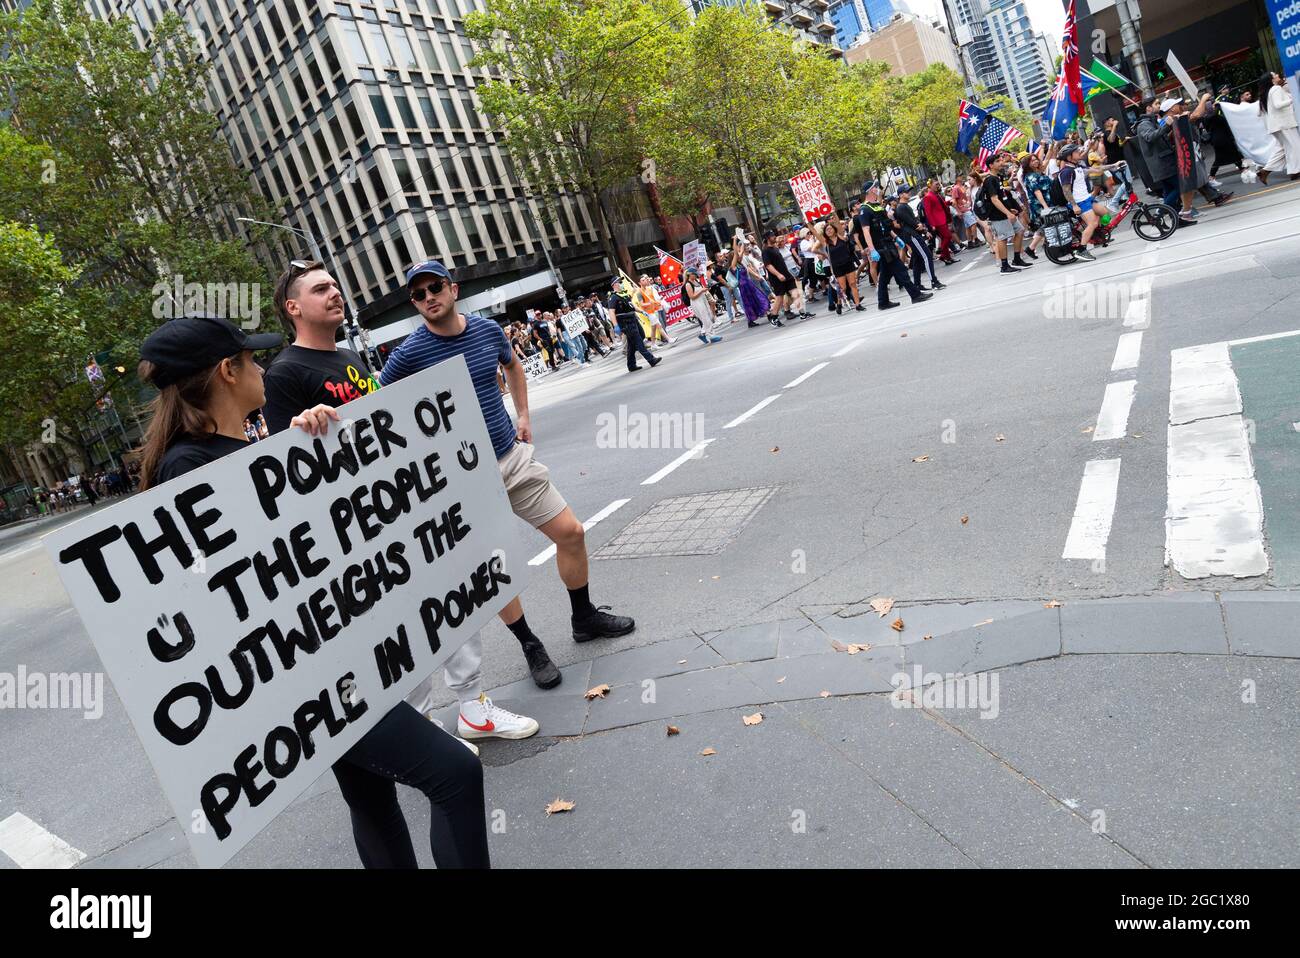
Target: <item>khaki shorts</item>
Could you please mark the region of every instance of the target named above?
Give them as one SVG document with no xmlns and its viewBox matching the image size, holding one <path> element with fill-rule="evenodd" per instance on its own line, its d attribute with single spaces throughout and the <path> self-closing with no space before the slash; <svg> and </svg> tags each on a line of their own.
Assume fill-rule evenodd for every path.
<svg viewBox="0 0 1300 958">
<path fill-rule="evenodd" d="M 549 479 L 549 468 L 533 459 L 534 445 L 517 441 L 510 451 L 497 462 L 513 510 L 518 517 L 536 528 L 540 528 L 567 508 L 567 502 Z"/>
</svg>

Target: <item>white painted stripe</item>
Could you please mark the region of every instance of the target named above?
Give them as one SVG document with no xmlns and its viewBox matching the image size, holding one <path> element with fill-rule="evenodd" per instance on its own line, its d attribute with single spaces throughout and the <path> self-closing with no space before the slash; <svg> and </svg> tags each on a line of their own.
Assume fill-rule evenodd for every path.
<svg viewBox="0 0 1300 958">
<path fill-rule="evenodd" d="M 1137 277 L 1133 282 L 1131 292 L 1132 298 L 1149 298 L 1155 278 L 1149 274 L 1144 274 Z M 1144 268 L 1139 264 L 1140 269 Z"/>
<path fill-rule="evenodd" d="M 0 562 L 7 561 L 35 551 L 41 548 L 41 542 L 35 542 L 14 549 L 4 553 L 0 554 Z"/>
<path fill-rule="evenodd" d="M 15 862 L 20 868 L 64 869 L 71 868 L 86 858 L 86 854 L 60 839 L 23 814 L 17 811 L 0 822 L 0 851 Z"/>
<path fill-rule="evenodd" d="M 1263 543 L 1262 498 L 1255 476 L 1240 394 L 1227 343 L 1212 343 L 1171 352 L 1170 423 L 1168 430 L 1166 536 L 1165 561 L 1186 579 L 1231 575 L 1238 578 L 1265 575 L 1270 565 Z"/>
<path fill-rule="evenodd" d="M 744 422 L 780 397 L 780 394 L 774 394 L 761 401 L 742 414 L 725 425 L 724 428 L 732 428 Z"/>
<path fill-rule="evenodd" d="M 587 520 L 583 524 L 584 531 L 588 531 L 596 524 L 609 516 L 631 500 L 629 498 L 616 500 Z M 528 561 L 530 566 L 535 566 L 543 564 L 555 555 L 558 548 L 553 544 Z"/>
<path fill-rule="evenodd" d="M 807 371 L 783 387 L 785 389 L 789 389 L 799 385 L 821 370 L 829 365 L 829 362 L 822 362 Z"/>
<path fill-rule="evenodd" d="M 1232 346 L 1292 337 L 1296 336 L 1300 336 L 1300 330 L 1289 331 L 1277 333 L 1227 341 L 1227 345 Z"/>
<path fill-rule="evenodd" d="M 1242 412 L 1242 404 L 1236 377 L 1231 366 L 1228 343 L 1220 342 L 1179 349 L 1171 351 L 1171 364 L 1169 420 L 1174 425 L 1201 419 Z"/>
<path fill-rule="evenodd" d="M 1147 296 L 1138 297 L 1134 296 L 1127 305 L 1122 325 L 1127 328 L 1145 329 L 1150 327 L 1151 301 Z"/>
<path fill-rule="evenodd" d="M 1154 247 L 1144 252 L 1140 257 L 1138 263 L 1138 270 L 1145 271 L 1152 269 L 1158 264 L 1160 257 L 1159 249 Z"/>
<path fill-rule="evenodd" d="M 960 270 L 960 273 L 964 273 L 972 268 L 979 261 L 978 256 Z M 979 252 L 983 252 L 983 248 L 981 247 Z"/>
<path fill-rule="evenodd" d="M 1111 368 L 1112 372 L 1137 368 L 1139 364 L 1140 351 L 1143 333 L 1140 331 L 1121 334 L 1119 338 L 1116 351 Z"/>
<path fill-rule="evenodd" d="M 1116 501 L 1121 459 L 1092 460 L 1086 464 L 1074 513 L 1062 556 L 1066 559 L 1104 559 Z"/>
<path fill-rule="evenodd" d="M 1092 441 L 1102 441 L 1120 438 L 1126 435 L 1128 419 L 1135 391 L 1136 380 L 1128 380 L 1107 385 Z"/>
<path fill-rule="evenodd" d="M 641 483 L 643 485 L 655 484 L 668 475 L 681 465 L 690 459 L 699 457 L 707 446 L 716 440 L 708 439 L 699 443 Z"/>
<path fill-rule="evenodd" d="M 858 339 L 849 343 L 833 354 L 833 358 L 838 358 L 845 355 L 863 343 L 866 340 Z"/>
</svg>

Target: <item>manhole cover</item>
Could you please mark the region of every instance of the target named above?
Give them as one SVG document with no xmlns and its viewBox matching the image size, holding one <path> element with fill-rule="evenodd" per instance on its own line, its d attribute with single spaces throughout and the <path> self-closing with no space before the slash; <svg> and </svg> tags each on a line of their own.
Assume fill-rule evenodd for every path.
<svg viewBox="0 0 1300 958">
<path fill-rule="evenodd" d="M 663 499 L 629 524 L 593 555 L 597 558 L 621 558 L 715 554 L 721 552 L 779 487 L 771 486 L 728 490 Z"/>
</svg>

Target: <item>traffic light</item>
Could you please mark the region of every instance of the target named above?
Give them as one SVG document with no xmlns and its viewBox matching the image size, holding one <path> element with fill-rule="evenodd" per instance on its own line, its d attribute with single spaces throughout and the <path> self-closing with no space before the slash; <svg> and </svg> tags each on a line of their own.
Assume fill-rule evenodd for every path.
<svg viewBox="0 0 1300 958">
<path fill-rule="evenodd" d="M 1168 79 L 1170 71 L 1165 57 L 1158 57 L 1148 61 L 1148 69 L 1152 84 L 1158 85 Z"/>
<path fill-rule="evenodd" d="M 710 255 L 715 255 L 719 250 L 719 245 L 714 233 L 713 227 L 706 221 L 696 227 L 696 238 L 702 242 Z M 715 220 L 717 235 L 725 246 L 731 232 L 731 228 L 726 218 Z"/>
</svg>

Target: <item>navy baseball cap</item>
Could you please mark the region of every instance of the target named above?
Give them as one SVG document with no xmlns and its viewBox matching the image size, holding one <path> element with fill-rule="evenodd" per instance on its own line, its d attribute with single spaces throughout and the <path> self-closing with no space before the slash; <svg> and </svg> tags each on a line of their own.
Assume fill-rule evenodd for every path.
<svg viewBox="0 0 1300 958">
<path fill-rule="evenodd" d="M 223 359 L 234 356 L 245 350 L 261 350 L 279 346 L 284 340 L 279 333 L 259 333 L 250 335 L 226 319 L 202 313 L 192 313 L 183 317 L 166 322 L 147 337 L 141 346 L 140 357 L 156 366 L 149 381 L 161 388 L 216 365 Z"/>
<path fill-rule="evenodd" d="M 415 265 L 406 274 L 408 289 L 415 279 L 423 275 L 431 275 L 438 276 L 450 282 L 454 281 L 447 267 L 437 260 L 428 260 Z"/>
<path fill-rule="evenodd" d="M 873 180 L 865 181 L 862 188 L 863 194 L 866 194 L 878 185 L 877 181 Z"/>
</svg>

